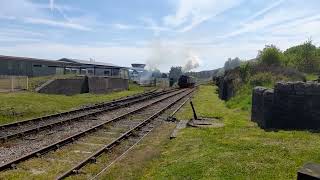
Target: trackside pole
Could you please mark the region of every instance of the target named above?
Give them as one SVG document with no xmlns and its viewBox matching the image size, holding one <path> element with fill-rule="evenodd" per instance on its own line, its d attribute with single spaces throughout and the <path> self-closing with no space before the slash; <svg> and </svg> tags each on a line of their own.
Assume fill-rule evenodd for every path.
<svg viewBox="0 0 320 180">
<path fill-rule="evenodd" d="M 197 116 L 196 112 L 193 105 L 192 101 L 190 101 L 191 106 L 193 111 L 194 119 L 197 120 L 198 119 Z"/>
</svg>

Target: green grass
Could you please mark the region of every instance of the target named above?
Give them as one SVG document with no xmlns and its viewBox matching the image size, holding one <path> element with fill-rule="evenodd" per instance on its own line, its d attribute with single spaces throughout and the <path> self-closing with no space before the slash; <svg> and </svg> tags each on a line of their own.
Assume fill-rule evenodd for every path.
<svg viewBox="0 0 320 180">
<path fill-rule="evenodd" d="M 236 92 L 236 95 L 226 102 L 227 107 L 230 108 L 235 109 L 233 108 L 238 108 L 242 110 L 246 110 L 246 111 L 250 110 L 252 101 L 252 89 L 257 86 L 261 86 L 269 88 L 273 88 L 276 82 L 281 81 L 287 81 L 294 80 L 281 75 L 275 75 L 271 73 L 265 72 L 263 73 L 258 73 L 254 75 L 249 78 L 248 82 L 244 83 L 245 84 L 240 85 Z"/>
<path fill-rule="evenodd" d="M 63 78 L 61 79 L 75 77 L 77 76 L 74 74 L 65 74 L 67 75 L 63 75 L 47 76 L 35 77 L 29 78 L 28 90 L 32 92 L 34 92 L 36 88 L 40 86 L 46 82 L 51 79 L 56 79 L 61 78 L 59 79 Z"/>
<path fill-rule="evenodd" d="M 313 81 L 318 79 L 319 75 L 315 74 L 307 74 L 306 76 L 306 80 L 309 81 Z"/>
<path fill-rule="evenodd" d="M 306 131 L 289 131 L 267 132 L 259 128 L 255 124 L 250 121 L 250 114 L 248 110 L 245 111 L 238 108 L 234 109 L 227 108 L 224 102 L 219 99 L 215 93 L 215 87 L 211 86 L 201 86 L 193 101 L 199 116 L 216 117 L 222 117 L 225 127 L 221 128 L 205 128 L 201 129 L 189 128 L 182 130 L 179 135 L 175 140 L 166 140 L 160 150 L 158 146 L 159 153 L 154 154 L 147 163 L 137 163 L 141 165 L 137 172 L 129 170 L 121 171 L 121 178 L 126 179 L 230 179 L 296 179 L 296 171 L 305 163 L 311 161 L 316 162 L 320 162 L 320 147 L 319 134 Z M 177 116 L 182 119 L 189 119 L 193 117 L 188 103 Z M 114 171 L 110 171 L 111 176 L 106 175 L 102 177 L 106 179 L 119 179 L 112 175 Z"/>
<path fill-rule="evenodd" d="M 22 120 L 37 117 L 56 113 L 65 111 L 85 105 L 90 104 L 106 101 L 143 92 L 145 88 L 130 84 L 129 90 L 127 91 L 116 92 L 105 94 L 98 95 L 92 94 L 82 94 L 73 96 L 55 95 L 51 95 L 41 94 L 30 92 L 4 93 L 0 93 L 0 100 L 1 104 L 0 109 L 0 124 L 3 124 Z"/>
</svg>

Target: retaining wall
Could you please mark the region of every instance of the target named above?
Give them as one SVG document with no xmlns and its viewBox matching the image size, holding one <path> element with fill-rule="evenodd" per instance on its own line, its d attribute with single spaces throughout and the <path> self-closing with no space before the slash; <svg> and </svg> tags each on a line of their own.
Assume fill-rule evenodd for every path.
<svg viewBox="0 0 320 180">
<path fill-rule="evenodd" d="M 215 77 L 214 80 L 217 86 L 218 86 L 218 90 L 219 98 L 223 100 L 228 100 L 234 96 L 235 96 L 235 93 L 238 86 L 240 86 L 241 82 L 240 73 L 240 69 L 238 68 L 237 68 L 230 70 L 226 71 L 224 75 L 223 76 Z"/>
<path fill-rule="evenodd" d="M 37 89 L 37 92 L 41 93 L 50 94 L 58 94 L 71 95 L 84 93 L 88 93 L 88 82 L 86 77 L 82 77 L 84 78 L 77 78 L 61 79 L 57 79 L 51 80 L 46 83 Z"/>
<path fill-rule="evenodd" d="M 96 77 L 89 77 L 88 80 L 89 88 L 89 92 L 92 93 L 104 93 L 114 91 L 126 90 L 129 88 L 128 85 L 128 80 L 119 78 L 114 78 Z"/>
<path fill-rule="evenodd" d="M 251 119 L 256 122 L 261 128 L 268 129 L 320 129 L 320 84 L 315 82 L 289 82 L 287 83 L 281 82 L 276 84 L 274 90 L 269 89 L 262 87 L 257 87 L 253 89 L 252 104 L 252 114 Z"/>
<path fill-rule="evenodd" d="M 235 95 L 235 89 L 233 81 L 235 80 L 224 78 L 226 77 L 220 76 L 222 77 L 218 77 L 215 79 L 215 83 L 218 87 L 218 94 L 220 99 L 224 100 L 228 100 Z"/>
<path fill-rule="evenodd" d="M 106 93 L 114 91 L 127 90 L 129 85 L 128 86 L 129 83 L 127 79 L 116 78 L 104 77 L 76 77 L 78 78 L 66 79 L 57 79 L 51 80 L 46 83 L 37 89 L 37 92 L 41 93 L 52 94 L 58 94 L 71 95 L 85 93 Z"/>
</svg>

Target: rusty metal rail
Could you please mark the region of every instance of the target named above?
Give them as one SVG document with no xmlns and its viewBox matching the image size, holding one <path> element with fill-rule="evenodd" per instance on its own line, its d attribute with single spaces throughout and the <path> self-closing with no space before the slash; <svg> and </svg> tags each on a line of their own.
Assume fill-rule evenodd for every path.
<svg viewBox="0 0 320 180">
<path fill-rule="evenodd" d="M 64 139 L 47 146 L 32 152 L 21 157 L 6 163 L 0 166 L 0 171 L 2 171 L 9 168 L 13 168 L 19 163 L 33 157 L 37 157 L 49 152 L 57 149 L 65 145 L 73 142 L 89 133 L 96 131 L 106 125 L 110 123 L 115 122 L 128 116 L 136 113 L 141 111 L 147 107 L 149 107 L 157 103 L 181 93 L 185 92 L 187 90 L 180 90 L 168 96 L 162 98 L 156 101 L 141 107 L 114 118 L 110 120 L 99 124 L 84 131 L 68 137 Z"/>
<path fill-rule="evenodd" d="M 78 172 L 81 168 L 90 163 L 95 162 L 96 158 L 98 157 L 105 152 L 110 150 L 121 143 L 123 140 L 127 139 L 134 134 L 134 132 L 139 130 L 141 129 L 148 124 L 153 120 L 159 116 L 165 111 L 171 107 L 179 101 L 185 97 L 185 96 L 183 96 L 172 102 L 165 107 L 160 110 L 146 119 L 142 122 L 133 128 L 129 130 L 124 133 L 119 137 L 110 143 L 106 145 L 94 153 L 90 156 L 79 163 L 57 178 L 57 180 L 60 180 L 65 178 L 73 174 Z M 186 94 L 186 96 L 192 93 L 194 90 L 193 88 L 191 91 Z"/>
<path fill-rule="evenodd" d="M 21 137 L 36 132 L 38 132 L 45 129 L 51 128 L 54 126 L 61 125 L 68 122 L 81 120 L 82 119 L 87 118 L 91 116 L 95 116 L 105 112 L 124 107 L 156 97 L 176 91 L 177 90 L 168 90 L 170 91 L 165 91 L 156 93 L 154 92 L 142 94 L 138 96 L 134 97 L 130 97 L 125 99 L 115 101 L 107 103 L 104 103 L 104 108 L 102 109 L 98 109 L 103 105 L 98 105 L 94 107 L 99 110 L 80 115 L 80 116 L 75 114 L 80 112 L 88 110 L 88 108 L 81 109 L 73 111 L 71 112 L 76 116 L 72 116 L 64 119 L 62 118 L 58 121 L 34 127 L 29 129 L 25 129 L 21 131 L 16 133 L 10 134 L 4 136 L 0 136 L 0 141 L 4 142 L 5 140 Z M 22 124 L 18 123 L 14 123 L 15 126 L 19 126 Z M 62 113 L 59 117 L 61 117 L 66 114 Z M 38 121 L 38 118 L 34 120 L 29 120 L 32 121 Z M 58 115 L 52 115 L 55 117 Z M 45 118 L 50 117 L 49 115 Z M 93 106 L 91 109 L 94 108 Z"/>
<path fill-rule="evenodd" d="M 79 113 L 79 112 L 86 111 L 94 109 L 102 108 L 108 106 L 113 106 L 113 104 L 118 103 L 124 102 L 130 100 L 145 96 L 147 95 L 154 94 L 156 90 L 154 90 L 147 92 L 125 97 L 126 98 L 121 98 L 117 100 L 113 100 L 108 102 L 99 103 L 89 106 L 73 110 L 65 112 L 54 114 L 50 115 L 22 121 L 16 122 L 0 125 L 0 129 L 4 129 L 6 128 L 18 126 L 22 125 L 26 123 L 34 123 L 52 118 L 66 116 Z"/>
</svg>

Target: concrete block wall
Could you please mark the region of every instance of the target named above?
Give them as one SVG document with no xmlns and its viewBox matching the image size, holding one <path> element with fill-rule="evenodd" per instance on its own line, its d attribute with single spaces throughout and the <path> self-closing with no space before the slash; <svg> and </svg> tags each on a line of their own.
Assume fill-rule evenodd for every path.
<svg viewBox="0 0 320 180">
<path fill-rule="evenodd" d="M 129 83 L 127 79 L 116 78 L 102 77 L 76 77 L 78 78 L 60 79 L 50 80 L 42 86 L 37 89 L 37 92 L 41 93 L 52 94 L 57 94 L 72 95 L 84 93 L 96 93 L 94 94 L 102 93 L 106 93 L 114 91 L 127 90 L 129 85 L 128 86 Z"/>
<path fill-rule="evenodd" d="M 89 88 L 89 92 L 92 93 L 103 93 L 115 91 L 126 90 L 129 88 L 128 85 L 129 84 L 128 80 L 119 78 L 100 77 L 89 77 L 88 80 Z"/>
<path fill-rule="evenodd" d="M 274 91 L 266 88 L 261 87 L 257 87 L 253 89 L 252 103 L 252 115 L 251 119 L 256 122 L 261 128 L 268 129 L 320 129 L 320 84 L 315 82 L 289 82 L 285 83 L 281 82 L 275 85 Z"/>
<path fill-rule="evenodd" d="M 217 86 L 218 86 L 218 90 L 219 98 L 223 100 L 228 100 L 232 97 L 234 96 L 235 92 L 234 83 L 233 85 L 233 80 L 231 79 L 224 78 L 222 75 L 221 77 L 217 77 L 215 81 Z"/>
<path fill-rule="evenodd" d="M 37 92 L 41 93 L 50 94 L 56 94 L 73 95 L 77 94 L 86 93 L 88 92 L 88 85 L 86 76 L 81 78 L 77 78 L 61 79 L 50 80 L 50 81 L 37 89 Z"/>
</svg>

